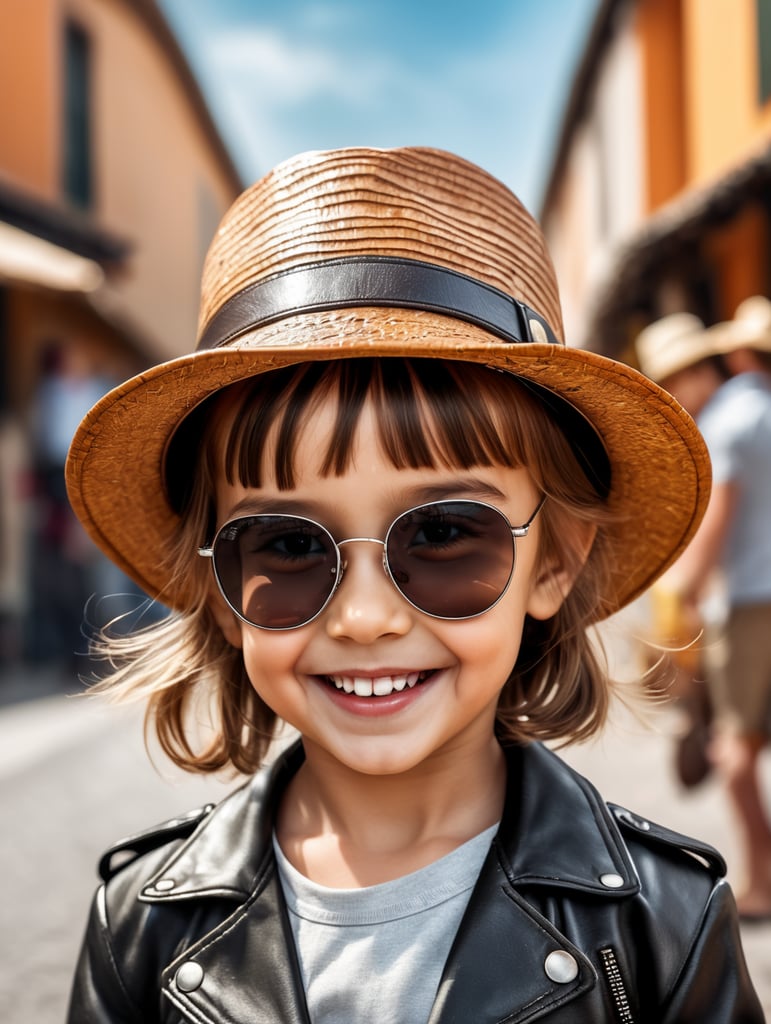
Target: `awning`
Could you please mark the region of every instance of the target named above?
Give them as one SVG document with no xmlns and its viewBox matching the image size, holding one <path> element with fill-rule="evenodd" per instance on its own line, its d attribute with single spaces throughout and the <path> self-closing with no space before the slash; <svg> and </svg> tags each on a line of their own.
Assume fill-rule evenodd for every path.
<svg viewBox="0 0 771 1024">
<path fill-rule="evenodd" d="M 11 225 L 0 222 L 0 280 L 29 284 L 54 290 L 84 293 L 92 292 L 100 286 L 104 278 L 102 268 L 95 261 L 79 255 Z"/>
</svg>

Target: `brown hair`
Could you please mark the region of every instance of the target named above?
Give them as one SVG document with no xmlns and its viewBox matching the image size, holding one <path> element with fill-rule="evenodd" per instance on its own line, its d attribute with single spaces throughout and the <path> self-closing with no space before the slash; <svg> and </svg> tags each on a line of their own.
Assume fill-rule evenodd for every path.
<svg viewBox="0 0 771 1024">
<path fill-rule="evenodd" d="M 366 399 L 374 403 L 383 452 L 396 468 L 472 467 L 488 465 L 525 466 L 548 501 L 541 512 L 540 555 L 556 554 L 564 565 L 578 569 L 581 559 L 574 526 L 578 520 L 599 526 L 590 555 L 558 613 L 546 622 L 526 618 L 519 655 L 499 700 L 496 730 L 501 743 L 583 739 L 595 733 L 605 721 L 610 693 L 609 679 L 586 628 L 604 614 L 603 597 L 607 590 L 609 558 L 603 526 L 610 519 L 605 504 L 609 471 L 599 439 L 572 407 L 523 379 L 479 366 L 436 360 L 393 359 L 343 360 L 302 364 L 255 377 L 215 394 L 188 419 L 168 451 L 167 475 L 170 497 L 183 518 L 177 545 L 169 558 L 168 573 L 195 575 L 196 604 L 157 625 L 124 637 L 101 636 L 94 649 L 112 668 L 95 688 L 118 699 L 148 699 L 146 727 L 153 723 L 162 747 L 175 763 L 190 771 L 211 772 L 230 766 L 249 774 L 261 764 L 276 727 L 276 717 L 257 694 L 246 676 L 240 651 L 227 644 L 206 603 L 211 585 L 210 566 L 194 552 L 213 535 L 216 466 L 224 447 L 226 476 L 248 487 L 260 488 L 266 451 L 273 450 L 273 473 L 279 489 L 292 489 L 299 429 L 319 402 L 331 396 L 337 401 L 337 422 L 321 464 L 324 475 L 342 474 L 349 464 L 358 421 Z M 214 737 L 197 750 L 189 732 L 189 712 L 199 693 L 216 699 Z M 230 425 L 223 438 L 223 410 Z"/>
</svg>

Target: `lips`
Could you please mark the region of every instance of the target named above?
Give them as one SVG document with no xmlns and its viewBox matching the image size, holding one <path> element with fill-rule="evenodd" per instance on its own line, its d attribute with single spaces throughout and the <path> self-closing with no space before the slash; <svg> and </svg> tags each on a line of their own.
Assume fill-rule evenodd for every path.
<svg viewBox="0 0 771 1024">
<path fill-rule="evenodd" d="M 413 688 L 433 674 L 433 670 L 369 677 L 346 675 L 329 675 L 325 677 L 337 690 L 360 697 L 386 697 L 395 692 L 401 692 Z"/>
</svg>

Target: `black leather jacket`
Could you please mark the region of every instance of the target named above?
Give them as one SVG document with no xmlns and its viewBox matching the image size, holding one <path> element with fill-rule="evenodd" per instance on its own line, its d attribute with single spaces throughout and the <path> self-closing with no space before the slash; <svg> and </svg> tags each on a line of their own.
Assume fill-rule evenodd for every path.
<svg viewBox="0 0 771 1024">
<path fill-rule="evenodd" d="M 538 1021 L 573 1024 L 762 1024 L 764 1017 L 746 971 L 731 891 L 721 879 L 725 866 L 716 851 L 603 803 L 592 786 L 545 748 L 537 744 L 507 751 L 509 779 L 505 812 L 446 964 L 429 1024 L 494 1024 Z M 219 805 L 120 844 L 103 857 L 102 872 L 109 879 L 95 897 L 71 999 L 69 1024 L 107 1022 L 226 1024 L 309 1024 L 302 983 L 270 839 L 279 795 L 303 758 L 298 744 Z M 117 852 L 134 854 L 133 862 L 111 871 Z"/>
</svg>

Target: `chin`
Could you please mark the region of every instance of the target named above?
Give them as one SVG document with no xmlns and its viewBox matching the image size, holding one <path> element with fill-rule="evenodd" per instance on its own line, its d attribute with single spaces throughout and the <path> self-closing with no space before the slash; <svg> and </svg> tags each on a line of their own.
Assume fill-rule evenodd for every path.
<svg viewBox="0 0 771 1024">
<path fill-rule="evenodd" d="M 375 777 L 397 777 L 413 771 L 427 760 L 431 752 L 400 749 L 395 749 L 392 738 L 385 739 L 381 742 L 369 737 L 359 742 L 347 743 L 344 752 L 330 751 L 345 767 L 360 774 Z"/>
</svg>

